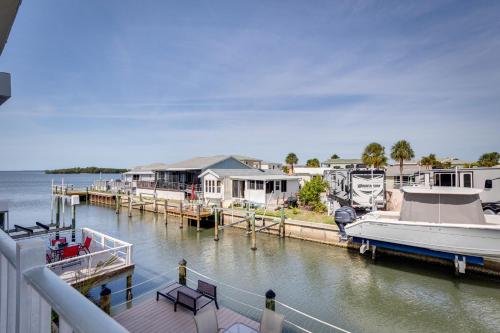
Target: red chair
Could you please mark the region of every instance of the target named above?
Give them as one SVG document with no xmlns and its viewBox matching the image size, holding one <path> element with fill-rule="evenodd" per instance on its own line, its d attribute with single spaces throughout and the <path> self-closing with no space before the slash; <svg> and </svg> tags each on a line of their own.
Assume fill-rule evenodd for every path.
<svg viewBox="0 0 500 333">
<path fill-rule="evenodd" d="M 54 246 L 57 244 L 55 243 L 65 244 L 67 243 L 66 238 L 67 237 L 61 237 L 58 239 L 52 239 L 51 241 L 51 245 Z"/>
<path fill-rule="evenodd" d="M 86 237 L 83 244 L 80 244 L 80 248 L 79 251 L 84 251 L 86 253 L 90 253 L 90 247 L 92 240 L 92 238 L 88 237 Z"/>
<path fill-rule="evenodd" d="M 70 245 L 72 246 L 68 246 L 63 249 L 63 259 L 65 259 L 79 256 L 80 245 Z"/>
</svg>

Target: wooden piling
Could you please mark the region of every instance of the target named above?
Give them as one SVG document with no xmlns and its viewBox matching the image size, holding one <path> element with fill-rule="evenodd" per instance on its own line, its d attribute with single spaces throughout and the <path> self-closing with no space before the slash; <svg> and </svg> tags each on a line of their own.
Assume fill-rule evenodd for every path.
<svg viewBox="0 0 500 333">
<path fill-rule="evenodd" d="M 73 205 L 72 203 L 72 213 L 71 230 L 72 228 L 71 237 L 71 241 L 74 243 L 76 239 L 75 230 L 76 232 L 76 205 Z"/>
<path fill-rule="evenodd" d="M 164 202 L 164 221 L 166 225 L 168 222 L 168 210 L 167 212 L 168 206 L 168 200 L 165 199 Z"/>
<path fill-rule="evenodd" d="M 265 304 L 266 309 L 268 309 L 272 311 L 275 311 L 275 299 L 276 295 L 274 291 L 270 289 L 265 294 L 265 299 L 266 297 Z"/>
<path fill-rule="evenodd" d="M 197 215 L 196 219 L 197 225 L 197 232 L 200 232 L 201 215 L 201 206 L 199 203 L 197 206 Z"/>
<path fill-rule="evenodd" d="M 153 211 L 154 213 L 158 213 L 157 204 L 156 193 L 153 198 Z"/>
<path fill-rule="evenodd" d="M 143 211 L 144 209 L 144 205 L 142 204 L 143 200 L 142 197 L 142 193 L 139 194 L 140 207 L 140 211 Z"/>
<path fill-rule="evenodd" d="M 120 210 L 121 199 L 119 194 L 116 194 L 115 199 L 115 213 L 118 214 L 119 214 Z"/>
<path fill-rule="evenodd" d="M 86 203 L 88 206 L 89 202 L 89 191 L 87 186 L 86 188 Z"/>
<path fill-rule="evenodd" d="M 187 275 L 187 271 L 186 267 L 187 263 L 185 259 L 181 259 L 179 262 L 178 272 L 179 274 L 179 284 L 184 285 L 186 285 Z"/>
<path fill-rule="evenodd" d="M 252 226 L 251 235 L 251 240 L 252 244 L 251 248 L 252 250 L 256 250 L 257 249 L 256 242 L 256 235 L 255 218 L 255 212 L 252 212 L 251 217 L 251 228 Z"/>
<path fill-rule="evenodd" d="M 131 217 L 132 217 L 132 199 L 130 195 L 128 197 L 128 216 Z"/>
<path fill-rule="evenodd" d="M 279 233 L 279 237 L 283 238 L 284 236 L 285 238 L 285 213 L 283 205 L 280 210 L 280 216 Z"/>
<path fill-rule="evenodd" d="M 111 290 L 104 285 L 103 284 L 101 288 L 102 288 L 100 294 L 100 306 L 103 311 L 109 315 L 110 314 L 111 304 Z"/>
<path fill-rule="evenodd" d="M 214 225 L 215 223 L 214 230 L 214 241 L 218 241 L 219 240 L 218 231 L 219 233 L 218 212 L 218 207 L 214 207 Z"/>
<path fill-rule="evenodd" d="M 126 280 L 126 284 L 127 288 L 126 293 L 126 297 L 127 301 L 128 301 L 132 300 L 133 296 L 132 291 L 132 275 L 130 274 L 131 275 L 127 275 Z"/>
<path fill-rule="evenodd" d="M 181 200 L 180 205 L 180 226 L 178 227 L 183 228 L 183 222 L 184 218 L 183 211 L 183 203 Z"/>
<path fill-rule="evenodd" d="M 246 214 L 245 214 L 247 222 L 247 226 L 246 228 L 247 232 L 250 232 L 251 228 L 250 214 L 249 209 L 249 205 L 250 204 L 246 203 Z"/>
<path fill-rule="evenodd" d="M 61 205 L 60 198 L 57 194 L 56 197 L 56 203 L 57 201 L 56 208 L 56 227 L 59 228 L 60 224 L 60 211 Z"/>
</svg>

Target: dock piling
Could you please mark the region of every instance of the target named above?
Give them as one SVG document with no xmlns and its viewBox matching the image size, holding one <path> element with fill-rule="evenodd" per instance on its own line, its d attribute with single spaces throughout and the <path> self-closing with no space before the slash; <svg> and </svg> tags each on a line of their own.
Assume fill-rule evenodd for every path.
<svg viewBox="0 0 500 333">
<path fill-rule="evenodd" d="M 71 229 L 72 229 L 71 236 L 71 240 L 74 244 L 76 237 L 75 238 L 76 225 L 76 205 L 72 204 L 71 206 L 72 212 Z"/>
<path fill-rule="evenodd" d="M 168 222 L 168 201 L 166 198 L 164 201 L 164 221 L 166 225 Z"/>
<path fill-rule="evenodd" d="M 197 206 L 197 215 L 196 219 L 197 225 L 197 232 L 200 232 L 200 224 L 201 216 L 200 218 L 201 214 L 201 206 L 199 203 Z"/>
<path fill-rule="evenodd" d="M 252 244 L 251 249 L 255 251 L 257 249 L 256 242 L 256 235 L 255 218 L 255 212 L 252 212 L 250 219 L 251 219 L 251 228 L 252 226 L 251 235 L 252 239 L 251 240 Z"/>
<path fill-rule="evenodd" d="M 132 291 L 132 275 L 130 274 L 131 275 L 127 275 L 126 280 L 127 289 L 126 292 L 126 297 L 127 301 L 128 301 L 132 300 L 133 296 Z"/>
<path fill-rule="evenodd" d="M 119 194 L 116 194 L 115 199 L 115 213 L 118 214 L 119 214 L 120 211 L 121 199 Z"/>
<path fill-rule="evenodd" d="M 101 288 L 100 297 L 100 306 L 103 311 L 109 315 L 110 313 L 111 305 L 110 307 L 111 301 L 111 289 L 107 288 L 106 284 L 103 284 Z"/>
<path fill-rule="evenodd" d="M 128 216 L 131 217 L 132 217 L 132 199 L 130 195 L 128 197 Z"/>
<path fill-rule="evenodd" d="M 283 238 L 284 236 L 285 238 L 285 213 L 283 205 L 280 210 L 280 216 L 279 233 L 279 237 Z"/>
<path fill-rule="evenodd" d="M 214 232 L 214 241 L 218 241 L 219 239 L 218 233 L 219 229 L 218 216 L 218 207 L 214 207 L 214 225 L 215 223 Z"/>
<path fill-rule="evenodd" d="M 183 222 L 184 218 L 183 211 L 183 203 L 181 200 L 180 205 L 180 224 L 179 228 L 183 229 Z"/>
<path fill-rule="evenodd" d="M 247 221 L 247 232 L 250 232 L 251 228 L 250 215 L 249 209 L 249 205 L 250 204 L 246 203 L 246 216 L 245 214 Z"/>
</svg>

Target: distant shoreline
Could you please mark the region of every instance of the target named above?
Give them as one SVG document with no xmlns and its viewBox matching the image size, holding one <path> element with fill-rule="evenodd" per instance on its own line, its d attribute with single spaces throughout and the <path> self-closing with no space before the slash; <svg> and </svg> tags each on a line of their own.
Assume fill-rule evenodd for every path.
<svg viewBox="0 0 500 333">
<path fill-rule="evenodd" d="M 128 171 L 128 169 L 118 168 L 110 168 L 88 167 L 75 167 L 73 168 L 55 169 L 49 170 L 45 170 L 46 175 L 47 174 L 101 174 L 99 173 L 108 174 L 118 174 L 123 173 Z"/>
</svg>

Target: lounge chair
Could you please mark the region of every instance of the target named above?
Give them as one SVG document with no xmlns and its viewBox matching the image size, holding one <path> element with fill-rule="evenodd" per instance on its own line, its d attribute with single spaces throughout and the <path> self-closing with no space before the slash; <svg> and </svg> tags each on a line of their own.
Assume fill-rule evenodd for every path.
<svg viewBox="0 0 500 333">
<path fill-rule="evenodd" d="M 217 333 L 224 330 L 224 328 L 219 328 L 218 325 L 217 315 L 215 310 L 212 306 L 206 309 L 206 310 L 199 313 L 194 317 L 197 331 L 197 333 Z"/>
<path fill-rule="evenodd" d="M 262 333 L 281 333 L 283 328 L 284 316 L 273 311 L 268 309 L 264 309 L 263 313 L 261 318 L 259 331 Z"/>
<path fill-rule="evenodd" d="M 84 243 L 79 245 L 79 252 L 84 251 L 86 253 L 90 253 L 90 247 L 92 240 L 92 238 L 88 237 L 86 237 L 84 241 Z"/>
</svg>

